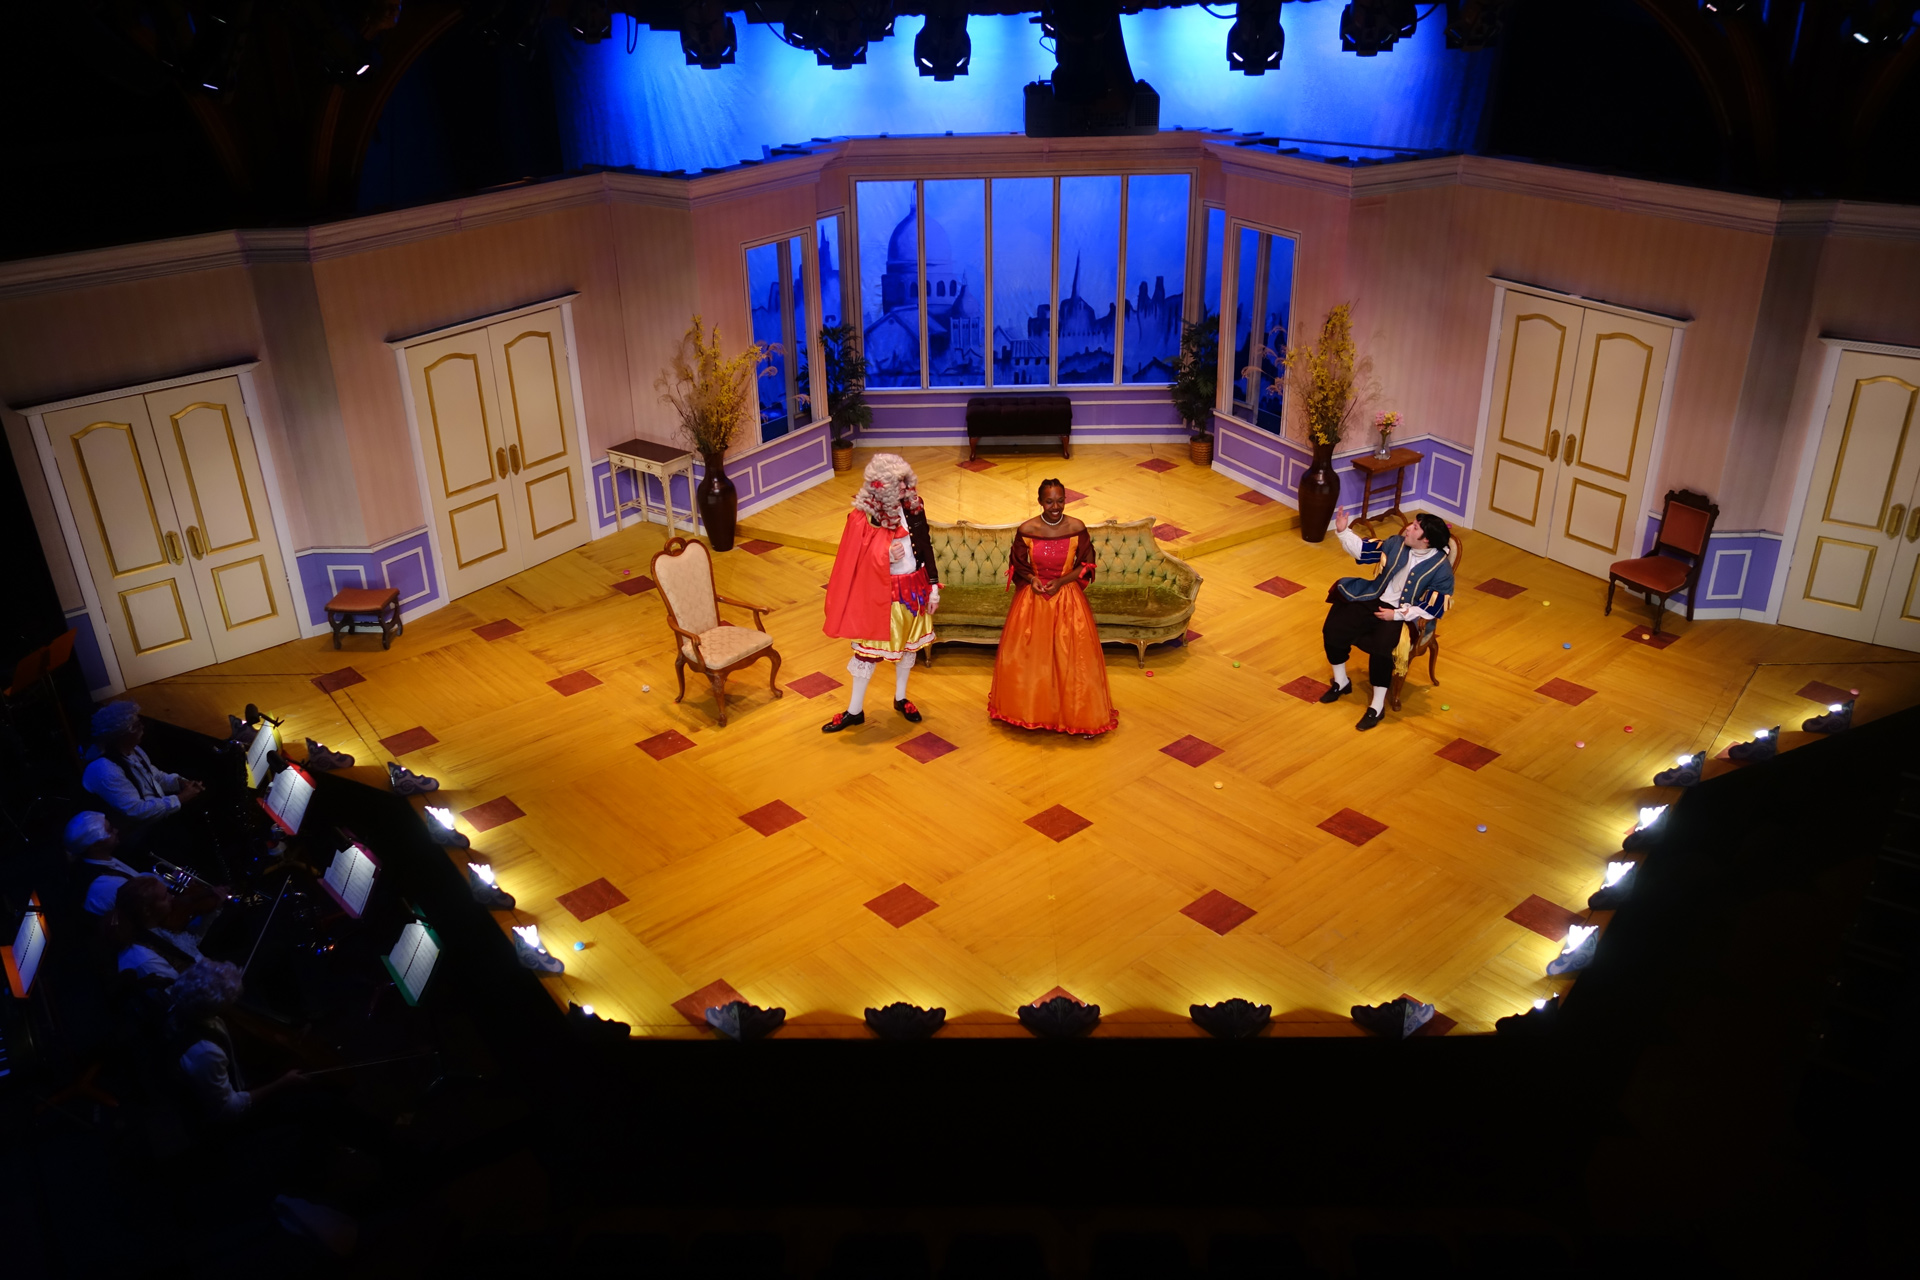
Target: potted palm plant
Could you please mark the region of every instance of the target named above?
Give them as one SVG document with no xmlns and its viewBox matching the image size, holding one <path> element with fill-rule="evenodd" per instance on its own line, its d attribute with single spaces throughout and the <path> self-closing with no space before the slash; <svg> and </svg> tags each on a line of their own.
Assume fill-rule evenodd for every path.
<svg viewBox="0 0 1920 1280">
<path fill-rule="evenodd" d="M 822 354 L 832 435 L 832 459 L 835 472 L 851 471 L 853 454 L 852 432 L 871 425 L 873 414 L 864 396 L 870 366 L 859 348 L 853 324 L 849 321 L 821 328 Z"/>
<path fill-rule="evenodd" d="M 724 471 L 725 455 L 750 415 L 749 389 L 756 370 L 768 354 L 762 344 L 752 344 L 735 356 L 724 355 L 718 325 L 708 331 L 697 313 L 670 365 L 657 376 L 654 386 L 662 402 L 674 410 L 687 442 L 703 456 L 704 476 L 694 495 L 697 512 L 714 551 L 732 550 L 737 520 L 737 490 Z"/>
<path fill-rule="evenodd" d="M 1212 420 L 1217 398 L 1219 345 L 1219 316 L 1210 314 L 1199 321 L 1183 325 L 1180 350 L 1169 395 L 1190 434 L 1190 458 L 1197 465 L 1209 465 L 1213 454 Z"/>
<path fill-rule="evenodd" d="M 1358 356 L 1352 334 L 1350 303 L 1342 303 L 1329 310 L 1317 342 L 1290 348 L 1284 355 L 1284 380 L 1292 394 L 1288 398 L 1298 406 L 1307 441 L 1313 449 L 1312 465 L 1302 474 L 1299 490 L 1299 511 L 1303 541 L 1322 542 L 1340 493 L 1340 483 L 1332 464 L 1333 454 L 1355 410 L 1370 386 L 1371 361 Z"/>
</svg>

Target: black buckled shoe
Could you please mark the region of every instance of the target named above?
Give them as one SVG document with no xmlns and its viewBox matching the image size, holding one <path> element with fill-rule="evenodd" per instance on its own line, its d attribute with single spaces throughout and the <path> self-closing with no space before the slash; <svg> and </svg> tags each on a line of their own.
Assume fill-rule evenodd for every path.
<svg viewBox="0 0 1920 1280">
<path fill-rule="evenodd" d="M 1384 712 L 1375 710 L 1369 707 L 1355 726 L 1357 731 L 1367 731 L 1377 726 L 1384 718 Z"/>
<path fill-rule="evenodd" d="M 922 721 L 922 715 L 918 709 L 909 699 L 896 699 L 893 704 L 895 710 L 899 712 L 909 723 L 918 723 Z"/>
<path fill-rule="evenodd" d="M 1318 701 L 1323 704 L 1330 704 L 1337 702 L 1339 698 L 1351 693 L 1353 688 L 1350 682 L 1341 686 L 1331 686 L 1319 697 Z"/>
<path fill-rule="evenodd" d="M 822 733 L 836 733 L 848 728 L 856 727 L 865 724 L 864 712 L 852 713 L 843 711 L 835 714 L 831 720 L 822 726 Z"/>
</svg>

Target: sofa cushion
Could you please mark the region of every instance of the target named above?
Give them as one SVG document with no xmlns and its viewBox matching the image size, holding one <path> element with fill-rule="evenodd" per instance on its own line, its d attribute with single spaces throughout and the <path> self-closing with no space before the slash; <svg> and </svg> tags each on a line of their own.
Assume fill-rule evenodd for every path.
<svg viewBox="0 0 1920 1280">
<path fill-rule="evenodd" d="M 1190 612 L 1193 605 L 1174 587 L 1158 584 L 1109 584 L 1097 580 L 1086 592 L 1098 625 L 1150 626 L 1180 617 Z"/>
</svg>

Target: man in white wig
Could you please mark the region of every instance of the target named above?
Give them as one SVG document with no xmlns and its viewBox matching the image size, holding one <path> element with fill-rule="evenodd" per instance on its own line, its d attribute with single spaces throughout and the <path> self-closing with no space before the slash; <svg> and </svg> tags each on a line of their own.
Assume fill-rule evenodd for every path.
<svg viewBox="0 0 1920 1280">
<path fill-rule="evenodd" d="M 203 793 L 202 783 L 157 769 L 140 745 L 145 731 L 138 704 L 123 700 L 109 703 L 96 710 L 91 721 L 94 740 L 82 778 L 82 787 L 99 799 L 129 848 L 143 848 L 146 834 L 156 822 L 175 813 Z"/>
</svg>

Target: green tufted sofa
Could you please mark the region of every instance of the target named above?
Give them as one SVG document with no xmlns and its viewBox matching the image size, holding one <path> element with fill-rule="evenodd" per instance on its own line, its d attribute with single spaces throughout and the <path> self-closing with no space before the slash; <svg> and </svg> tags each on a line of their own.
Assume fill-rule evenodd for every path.
<svg viewBox="0 0 1920 1280">
<path fill-rule="evenodd" d="M 1203 578 L 1187 563 L 1163 551 L 1152 536 L 1153 519 L 1127 520 L 1087 526 L 1096 559 L 1096 579 L 1087 592 L 1102 642 L 1133 643 L 1144 667 L 1146 646 L 1185 635 Z M 1007 571 L 1017 524 L 930 523 L 930 534 L 943 592 L 936 628 L 940 642 L 997 644 L 1015 593 L 1008 586 Z"/>
</svg>

